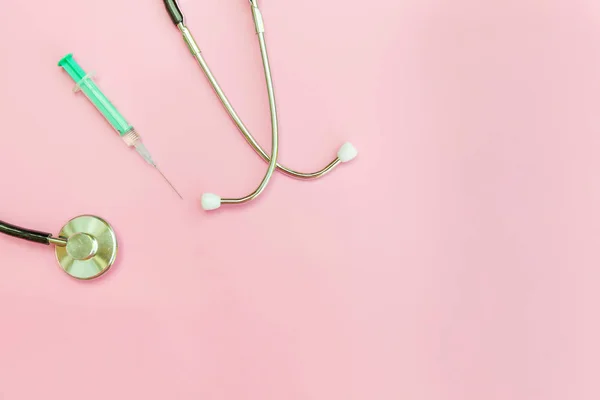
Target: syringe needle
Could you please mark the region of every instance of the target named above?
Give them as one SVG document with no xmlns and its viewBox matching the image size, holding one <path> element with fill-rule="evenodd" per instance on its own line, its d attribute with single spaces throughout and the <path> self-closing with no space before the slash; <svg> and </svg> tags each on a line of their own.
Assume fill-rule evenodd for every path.
<svg viewBox="0 0 600 400">
<path fill-rule="evenodd" d="M 183 199 L 183 197 L 182 196 L 173 185 L 166 177 L 158 167 L 156 167 L 157 170 L 161 175 L 164 179 L 171 187 L 181 199 L 182 201 Z"/>
</svg>

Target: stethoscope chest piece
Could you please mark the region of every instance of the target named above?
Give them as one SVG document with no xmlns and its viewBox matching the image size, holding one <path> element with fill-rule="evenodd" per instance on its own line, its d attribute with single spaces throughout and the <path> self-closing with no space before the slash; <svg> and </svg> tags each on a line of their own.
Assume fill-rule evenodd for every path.
<svg viewBox="0 0 600 400">
<path fill-rule="evenodd" d="M 69 221 L 62 229 L 59 234 L 59 238 L 67 238 L 67 246 L 56 246 L 55 251 L 58 262 L 65 272 L 76 279 L 87 280 L 96 278 L 107 272 L 114 263 L 116 259 L 118 247 L 116 235 L 110 224 L 98 217 L 86 215 L 77 217 Z"/>
</svg>

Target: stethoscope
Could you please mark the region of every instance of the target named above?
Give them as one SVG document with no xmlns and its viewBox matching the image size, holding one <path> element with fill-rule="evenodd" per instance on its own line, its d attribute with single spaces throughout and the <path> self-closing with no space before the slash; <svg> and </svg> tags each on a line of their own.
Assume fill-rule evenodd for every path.
<svg viewBox="0 0 600 400">
<path fill-rule="evenodd" d="M 265 28 L 263 18 L 258 6 L 258 0 L 249 0 L 260 48 L 264 70 L 270 107 L 272 132 L 272 145 L 270 157 L 255 139 L 236 112 L 208 66 L 195 39 L 187 27 L 184 15 L 177 0 L 163 0 L 166 8 L 173 22 L 177 26 L 192 54 L 199 64 L 217 95 L 231 118 L 246 140 L 264 161 L 269 163 L 267 171 L 262 181 L 255 191 L 246 196 L 238 198 L 222 198 L 216 194 L 208 193 L 203 194 L 201 203 L 204 210 L 214 210 L 220 208 L 224 204 L 241 204 L 249 202 L 255 199 L 264 191 L 276 169 L 289 176 L 300 179 L 308 180 L 322 177 L 342 163 L 350 161 L 356 157 L 358 153 L 352 144 L 346 143 L 341 146 L 335 159 L 324 168 L 319 171 L 311 173 L 297 172 L 278 163 L 279 149 L 278 118 L 270 64 L 265 39 Z"/>
<path fill-rule="evenodd" d="M 74 278 L 82 280 L 89 280 L 100 277 L 109 270 L 116 260 L 118 245 L 114 230 L 109 223 L 99 217 L 88 215 L 83 215 L 68 221 L 55 238 L 52 234 L 23 228 L 0 221 L 0 232 L 14 237 L 36 243 L 55 246 L 55 252 L 58 263 L 65 272 Z"/>
<path fill-rule="evenodd" d="M 173 22 L 180 31 L 192 54 L 199 64 L 231 118 L 252 148 L 269 164 L 266 174 L 258 187 L 249 195 L 238 198 L 222 198 L 216 194 L 206 193 L 202 196 L 202 207 L 206 210 L 216 210 L 224 204 L 242 204 L 254 200 L 264 191 L 276 169 L 289 176 L 305 180 L 320 178 L 327 174 L 341 164 L 352 160 L 358 155 L 357 151 L 350 142 L 342 145 L 335 159 L 324 168 L 316 172 L 304 173 L 293 170 L 278 163 L 279 149 L 278 118 L 271 71 L 264 34 L 264 22 L 256 0 L 249 0 L 260 47 L 265 76 L 270 107 L 272 132 L 272 143 L 271 156 L 266 152 L 255 139 L 236 112 L 212 73 L 195 40 L 185 23 L 185 18 L 176 0 L 164 0 L 168 12 Z M 83 280 L 90 280 L 101 276 L 109 270 L 116 260 L 118 246 L 115 232 L 108 222 L 96 216 L 85 215 L 74 218 L 65 225 L 56 237 L 51 234 L 22 228 L 0 221 L 0 232 L 15 237 L 32 242 L 48 245 L 54 245 L 57 260 L 62 269 L 72 277 Z"/>
</svg>

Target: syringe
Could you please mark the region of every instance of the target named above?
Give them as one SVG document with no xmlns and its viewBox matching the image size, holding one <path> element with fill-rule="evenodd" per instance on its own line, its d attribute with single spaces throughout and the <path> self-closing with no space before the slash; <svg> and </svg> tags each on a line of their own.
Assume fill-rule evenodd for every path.
<svg viewBox="0 0 600 400">
<path fill-rule="evenodd" d="M 87 74 L 75 60 L 71 53 L 60 60 L 58 65 L 64 69 L 76 83 L 74 92 L 82 91 L 113 127 L 124 141 L 130 147 L 134 147 L 139 155 L 143 157 L 145 161 L 156 169 L 176 193 L 179 197 L 183 199 L 181 195 L 177 190 L 159 169 L 142 141 L 140 136 L 136 131 L 119 112 L 98 87 L 93 80 L 93 76 Z"/>
</svg>

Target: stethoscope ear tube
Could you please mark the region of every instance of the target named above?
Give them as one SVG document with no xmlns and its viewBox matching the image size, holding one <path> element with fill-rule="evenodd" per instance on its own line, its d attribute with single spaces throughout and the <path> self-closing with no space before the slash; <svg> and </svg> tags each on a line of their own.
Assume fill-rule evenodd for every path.
<svg viewBox="0 0 600 400">
<path fill-rule="evenodd" d="M 202 197 L 202 207 L 208 211 L 218 209 L 224 204 L 241 204 L 255 199 L 262 191 L 270 179 L 272 163 L 282 172 L 292 177 L 307 180 L 320 178 L 327 174 L 341 164 L 348 162 L 355 158 L 358 154 L 357 150 L 350 143 L 346 143 L 338 149 L 337 157 L 325 167 L 318 171 L 308 173 L 296 171 L 277 163 L 278 147 L 274 145 L 278 140 L 278 124 L 276 112 L 275 97 L 264 35 L 265 29 L 263 18 L 258 6 L 258 0 L 249 0 L 251 7 L 265 72 L 271 115 L 272 131 L 274 138 L 270 154 L 260 145 L 246 126 L 235 110 L 214 76 L 202 54 L 199 47 L 192 34 L 185 24 L 185 18 L 176 0 L 163 0 L 170 17 L 180 31 L 192 55 L 197 61 L 229 115 L 246 140 L 259 156 L 269 164 L 269 169 L 261 185 L 255 192 L 243 198 L 235 199 L 224 199 L 218 195 L 210 193 L 204 193 Z"/>
<path fill-rule="evenodd" d="M 26 240 L 32 242 L 41 244 L 50 245 L 50 239 L 53 234 L 28 229 L 20 227 L 0 221 L 0 232 L 17 238 Z"/>
</svg>

